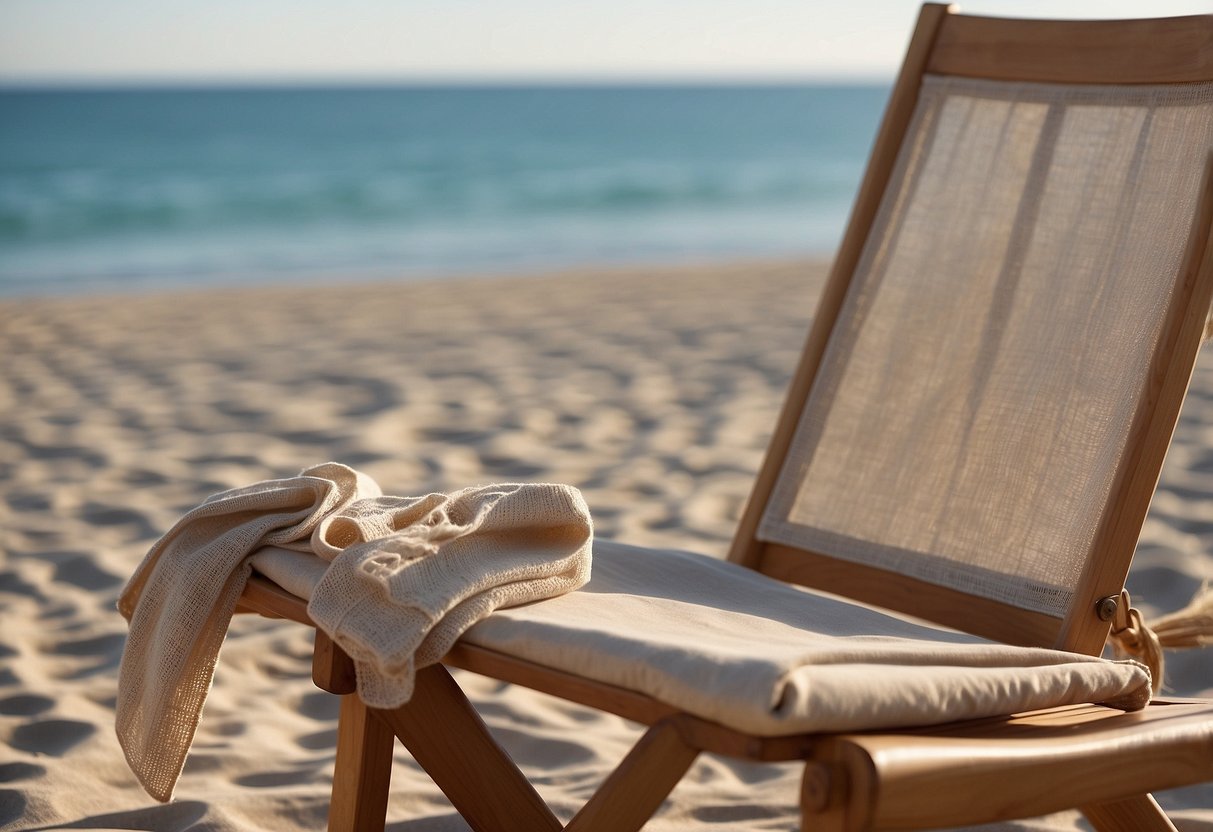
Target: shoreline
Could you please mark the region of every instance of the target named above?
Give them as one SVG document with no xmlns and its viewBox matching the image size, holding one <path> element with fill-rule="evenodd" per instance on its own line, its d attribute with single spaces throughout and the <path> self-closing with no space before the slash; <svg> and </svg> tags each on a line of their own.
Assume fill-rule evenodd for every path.
<svg viewBox="0 0 1213 832">
<path fill-rule="evenodd" d="M 800 254 L 788 256 L 695 257 L 680 259 L 588 263 L 496 270 L 453 269 L 448 272 L 421 272 L 414 274 L 394 269 L 287 273 L 255 272 L 211 282 L 192 283 L 187 278 L 177 283 L 156 283 L 124 289 L 117 284 L 99 283 L 97 289 L 59 292 L 0 294 L 0 307 L 27 302 L 148 298 L 168 296 L 188 296 L 227 293 L 328 290 L 342 289 L 363 290 L 393 286 L 404 288 L 434 284 L 466 284 L 545 280 L 612 279 L 642 273 L 656 276 L 754 269 L 763 271 L 794 266 L 813 269 L 832 262 L 833 254 Z"/>
</svg>

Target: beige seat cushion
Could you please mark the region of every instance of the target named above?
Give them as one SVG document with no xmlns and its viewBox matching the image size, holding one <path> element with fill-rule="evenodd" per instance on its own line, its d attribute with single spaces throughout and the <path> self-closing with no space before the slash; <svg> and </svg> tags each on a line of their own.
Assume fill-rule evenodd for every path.
<svg viewBox="0 0 1213 832">
<path fill-rule="evenodd" d="M 865 607 L 795 588 L 736 565 L 687 552 L 645 549 L 596 540 L 591 581 L 579 591 L 542 602 L 495 612 L 462 636 L 468 642 L 550 667 L 647 694 L 698 716 L 758 735 L 914 726 L 990 716 L 1077 702 L 1102 702 L 1130 710 L 1147 704 L 1150 676 L 1143 666 L 1044 649 L 1013 647 L 906 621 Z M 328 564 L 314 555 L 266 548 L 254 556 L 253 567 L 294 594 L 308 599 Z"/>
</svg>

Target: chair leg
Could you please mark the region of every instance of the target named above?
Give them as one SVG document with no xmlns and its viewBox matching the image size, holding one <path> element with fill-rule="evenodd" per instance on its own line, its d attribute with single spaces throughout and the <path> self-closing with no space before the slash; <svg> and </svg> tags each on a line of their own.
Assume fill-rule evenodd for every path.
<svg viewBox="0 0 1213 832">
<path fill-rule="evenodd" d="M 567 826 L 565 832 L 586 832 L 593 829 L 602 832 L 634 832 L 643 826 L 686 772 L 699 752 L 683 740 L 675 724 L 667 719 L 653 725 Z"/>
<path fill-rule="evenodd" d="M 855 832 L 874 828 L 873 817 L 879 798 L 879 783 L 870 756 L 862 749 L 848 743 L 827 741 L 815 751 L 815 759 L 806 760 L 800 793 L 801 829 L 816 832 Z"/>
<path fill-rule="evenodd" d="M 558 832 L 563 827 L 507 754 L 490 735 L 486 726 L 443 665 L 434 665 L 417 672 L 414 693 L 408 704 L 393 710 L 372 709 L 372 713 L 389 726 L 473 830 L 533 830 L 537 832 Z"/>
<path fill-rule="evenodd" d="M 371 713 L 355 693 L 342 696 L 338 728 L 337 749 L 328 826 L 330 832 L 382 832 L 385 824 L 387 802 L 391 771 L 394 737 L 388 727 Z"/>
<path fill-rule="evenodd" d="M 1098 832 L 1176 832 L 1176 828 L 1170 821 L 1151 795 L 1147 794 L 1131 798 L 1082 807 L 1081 811 Z"/>
</svg>

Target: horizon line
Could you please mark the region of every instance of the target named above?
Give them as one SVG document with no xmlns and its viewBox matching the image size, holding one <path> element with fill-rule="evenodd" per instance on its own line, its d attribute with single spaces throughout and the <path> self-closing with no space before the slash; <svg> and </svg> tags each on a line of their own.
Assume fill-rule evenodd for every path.
<svg viewBox="0 0 1213 832">
<path fill-rule="evenodd" d="M 186 76 L 176 77 L 84 76 L 0 77 L 0 91 L 108 90 L 257 89 L 458 88 L 593 88 L 630 87 L 721 87 L 827 85 L 832 86 L 888 86 L 895 80 L 891 74 L 839 74 L 816 73 L 812 74 L 726 75 L 589 75 L 445 76 L 242 76 Z"/>
</svg>

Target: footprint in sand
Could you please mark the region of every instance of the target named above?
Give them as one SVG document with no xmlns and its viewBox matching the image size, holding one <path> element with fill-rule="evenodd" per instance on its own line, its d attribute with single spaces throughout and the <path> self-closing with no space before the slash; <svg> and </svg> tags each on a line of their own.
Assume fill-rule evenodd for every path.
<svg viewBox="0 0 1213 832">
<path fill-rule="evenodd" d="M 291 771 L 284 771 L 257 773 L 240 777 L 233 780 L 237 785 L 256 788 L 271 788 L 303 784 L 313 781 L 317 776 L 317 770 L 310 768 Z"/>
<path fill-rule="evenodd" d="M 309 718 L 320 721 L 327 721 L 336 720 L 339 714 L 340 702 L 339 698 L 329 693 L 322 691 L 313 691 L 304 695 L 299 702 L 298 711 Z"/>
<path fill-rule="evenodd" d="M 53 580 L 88 590 L 106 589 L 123 583 L 125 579 L 96 565 L 96 554 L 81 554 L 58 563 L 54 568 Z"/>
<path fill-rule="evenodd" d="M 107 657 L 116 660 L 120 658 L 123 646 L 126 640 L 126 634 L 118 632 L 78 639 L 65 640 L 58 643 L 53 651 L 56 655 L 78 657 Z"/>
<path fill-rule="evenodd" d="M 36 778 L 46 774 L 46 769 L 42 766 L 29 763 L 17 762 L 15 763 L 0 764 L 0 783 L 7 783 Z"/>
<path fill-rule="evenodd" d="M 337 732 L 335 728 L 307 734 L 296 738 L 296 743 L 302 748 L 309 750 L 324 750 L 336 748 Z"/>
<path fill-rule="evenodd" d="M 33 716 L 44 712 L 53 706 L 54 700 L 47 697 L 29 694 L 31 695 L 16 695 L 0 700 L 0 715 Z"/>
<path fill-rule="evenodd" d="M 21 819 L 25 814 L 27 802 L 26 798 L 20 791 L 7 789 L 0 789 L 0 824 L 7 824 L 13 821 Z"/>
<path fill-rule="evenodd" d="M 71 720 L 45 720 L 18 726 L 12 733 L 8 743 L 14 748 L 31 753 L 38 753 L 56 757 L 62 756 L 73 747 L 87 739 L 97 731 L 97 725 Z"/>
<path fill-rule="evenodd" d="M 496 725 L 493 730 L 494 735 L 517 763 L 524 766 L 547 767 L 556 770 L 586 762 L 594 758 L 594 751 L 586 745 L 562 740 L 540 737 L 524 732 Z"/>
</svg>

